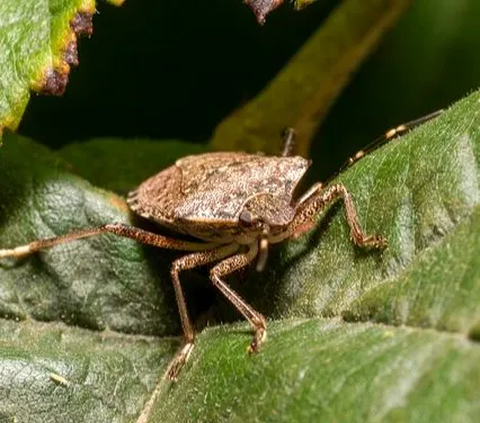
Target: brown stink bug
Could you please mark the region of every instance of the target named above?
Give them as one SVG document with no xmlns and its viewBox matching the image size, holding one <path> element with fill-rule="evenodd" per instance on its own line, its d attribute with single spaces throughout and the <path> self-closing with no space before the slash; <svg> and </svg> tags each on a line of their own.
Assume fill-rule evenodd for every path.
<svg viewBox="0 0 480 423">
<path fill-rule="evenodd" d="M 87 229 L 48 239 L 38 240 L 26 245 L 0 251 L 0 257 L 17 257 L 72 240 L 104 233 L 111 233 L 157 247 L 191 252 L 174 261 L 170 269 L 185 339 L 185 344 L 171 363 L 167 374 L 170 379 L 175 379 L 179 371 L 187 360 L 194 346 L 195 332 L 189 317 L 179 275 L 181 271 L 216 262 L 210 270 L 210 280 L 250 323 L 255 333 L 249 347 L 249 352 L 257 352 L 266 336 L 266 322 L 264 317 L 247 303 L 224 282 L 225 276 L 256 261 L 257 270 L 262 270 L 266 263 L 268 246 L 302 233 L 312 227 L 316 216 L 335 201 L 342 200 L 352 240 L 356 245 L 380 248 L 386 246 L 386 241 L 380 236 L 363 234 L 352 199 L 344 185 L 334 184 L 325 187 L 320 183 L 316 183 L 305 193 L 297 198 L 293 193 L 310 165 L 310 161 L 298 156 L 291 156 L 294 134 L 293 130 L 286 130 L 283 153 L 279 156 L 269 156 L 236 152 L 220 152 L 195 155 L 180 159 L 173 165 L 142 183 L 138 188 L 129 194 L 127 201 L 133 212 L 181 234 L 190 236 L 199 241 L 191 241 L 170 238 L 135 227 L 114 223 L 95 228 Z"/>
</svg>

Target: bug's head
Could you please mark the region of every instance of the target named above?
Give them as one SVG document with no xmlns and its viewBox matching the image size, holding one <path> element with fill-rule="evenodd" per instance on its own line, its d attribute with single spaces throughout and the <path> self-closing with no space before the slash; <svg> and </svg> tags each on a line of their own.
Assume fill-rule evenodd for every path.
<svg viewBox="0 0 480 423">
<path fill-rule="evenodd" d="M 294 218 L 295 212 L 291 205 L 281 198 L 267 194 L 262 194 L 253 197 L 247 201 L 239 215 L 239 222 L 242 227 L 258 240 L 259 253 L 257 264 L 257 270 L 261 271 L 265 266 L 268 254 L 268 246 L 269 238 L 272 232 L 277 232 L 288 225 Z"/>
</svg>

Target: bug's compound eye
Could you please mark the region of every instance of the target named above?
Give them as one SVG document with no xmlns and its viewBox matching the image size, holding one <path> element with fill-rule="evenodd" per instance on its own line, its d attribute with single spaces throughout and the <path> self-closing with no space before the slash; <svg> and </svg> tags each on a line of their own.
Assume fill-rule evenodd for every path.
<svg viewBox="0 0 480 423">
<path fill-rule="evenodd" d="M 255 227 L 259 226 L 261 222 L 259 218 L 247 210 L 243 210 L 240 214 L 239 217 L 239 221 L 241 225 L 248 227 Z"/>
<path fill-rule="evenodd" d="M 244 210 L 240 213 L 239 218 L 240 223 L 246 226 L 251 226 L 254 220 L 253 215 L 249 212 L 250 211 Z"/>
</svg>

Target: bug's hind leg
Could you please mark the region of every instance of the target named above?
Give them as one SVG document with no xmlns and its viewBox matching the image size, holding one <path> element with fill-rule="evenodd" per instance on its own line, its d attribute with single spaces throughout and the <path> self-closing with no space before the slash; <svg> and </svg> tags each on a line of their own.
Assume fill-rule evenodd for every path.
<svg viewBox="0 0 480 423">
<path fill-rule="evenodd" d="M 254 335 L 248 349 L 249 353 L 258 352 L 260 347 L 266 336 L 266 323 L 264 317 L 247 303 L 221 279 L 223 277 L 239 269 L 243 268 L 252 262 L 256 258 L 258 251 L 258 245 L 255 243 L 251 245 L 246 253 L 235 255 L 224 260 L 211 269 L 210 276 L 213 283 L 235 307 L 249 322 L 253 327 L 254 331 Z"/>
</svg>

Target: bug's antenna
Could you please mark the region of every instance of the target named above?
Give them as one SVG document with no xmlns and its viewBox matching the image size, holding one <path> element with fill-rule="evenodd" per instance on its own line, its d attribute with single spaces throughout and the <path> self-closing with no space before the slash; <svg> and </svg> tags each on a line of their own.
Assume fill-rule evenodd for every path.
<svg viewBox="0 0 480 423">
<path fill-rule="evenodd" d="M 444 111 L 444 109 L 440 109 L 429 114 L 411 121 L 402 124 L 396 127 L 391 129 L 368 145 L 364 149 L 359 151 L 345 162 L 336 173 L 329 178 L 324 184 L 326 186 L 341 173 L 354 164 L 369 154 L 378 149 L 395 138 L 406 133 L 411 130 L 420 125 L 441 115 Z"/>
<path fill-rule="evenodd" d="M 268 239 L 269 231 L 268 227 L 263 230 L 263 231 L 260 237 L 259 242 L 259 247 L 258 258 L 257 262 L 256 269 L 259 273 L 261 270 L 262 272 L 265 267 L 267 261 L 268 255 L 268 246 L 269 244 Z"/>
<path fill-rule="evenodd" d="M 341 167 L 337 174 L 340 173 L 370 153 L 376 150 L 393 139 L 406 133 L 418 126 L 441 115 L 444 111 L 442 108 L 429 114 L 408 122 L 401 124 L 396 127 L 391 129 L 368 145 L 362 150 L 358 152 L 347 160 Z"/>
<path fill-rule="evenodd" d="M 296 137 L 296 133 L 295 129 L 288 127 L 284 127 L 281 133 L 281 136 L 283 140 L 283 144 L 282 155 L 283 157 L 287 157 L 292 155 L 293 149 L 295 142 Z"/>
</svg>

